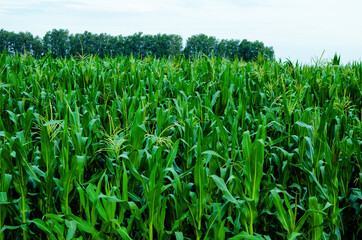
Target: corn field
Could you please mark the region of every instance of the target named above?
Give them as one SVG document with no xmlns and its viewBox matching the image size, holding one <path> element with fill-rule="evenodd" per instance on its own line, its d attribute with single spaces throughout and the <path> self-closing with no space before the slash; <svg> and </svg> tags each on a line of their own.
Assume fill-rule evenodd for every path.
<svg viewBox="0 0 362 240">
<path fill-rule="evenodd" d="M 94 56 L 34 59 L 28 55 L 7 56 L 2 53 L 0 61 L 0 240 L 31 239 L 198 239 L 256 239 L 362 239 L 362 63 L 352 63 L 341 66 L 326 62 L 317 62 L 312 66 L 260 59 L 252 62 L 201 56 L 192 60 L 179 56 L 159 59 L 151 58 L 121 57 L 100 59 Z"/>
</svg>

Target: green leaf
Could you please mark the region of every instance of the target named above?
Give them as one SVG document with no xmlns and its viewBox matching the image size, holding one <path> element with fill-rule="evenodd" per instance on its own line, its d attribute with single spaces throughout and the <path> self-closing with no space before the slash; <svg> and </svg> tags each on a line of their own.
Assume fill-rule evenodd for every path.
<svg viewBox="0 0 362 240">
<path fill-rule="evenodd" d="M 303 167 L 302 169 L 309 174 L 309 175 L 316 184 L 317 186 L 317 188 L 322 194 L 326 200 L 329 200 L 329 198 L 326 192 L 325 193 L 325 189 L 321 186 L 314 173 Z"/>
<path fill-rule="evenodd" d="M 174 161 L 178 151 L 180 139 L 178 139 L 174 144 L 171 149 L 170 153 L 168 155 L 166 160 L 166 164 L 165 168 L 169 168 L 173 165 L 172 164 Z"/>
<path fill-rule="evenodd" d="M 21 226 L 14 226 L 4 225 L 0 230 L 0 234 L 1 234 L 6 230 L 15 230 L 21 228 Z"/>
<path fill-rule="evenodd" d="M 276 206 L 277 213 L 277 217 L 280 222 L 285 230 L 289 233 L 291 232 L 290 225 L 290 221 L 286 211 L 285 210 L 281 199 L 276 189 L 270 191 L 273 201 L 275 208 Z"/>
<path fill-rule="evenodd" d="M 74 220 L 71 221 L 65 220 L 65 223 L 68 228 L 68 230 L 66 240 L 71 240 L 75 234 L 77 228 L 76 225 L 77 227 L 77 222 Z"/>
<path fill-rule="evenodd" d="M 205 234 L 204 238 L 206 239 L 208 237 L 210 230 L 214 228 L 214 226 L 217 222 L 220 217 L 221 220 L 225 214 L 229 206 L 230 202 L 225 202 L 219 210 L 214 210 L 210 217 L 208 221 L 208 225 L 207 232 Z"/>
<path fill-rule="evenodd" d="M 122 237 L 122 239 L 128 240 L 132 240 L 132 239 L 128 234 L 126 228 L 122 226 L 121 228 L 117 229 L 116 230 L 118 234 Z"/>
<path fill-rule="evenodd" d="M 224 195 L 223 196 L 228 200 L 236 205 L 236 207 L 240 208 L 240 204 L 239 203 L 232 195 L 229 191 L 223 179 L 215 175 L 213 175 L 209 176 L 213 179 L 218 188 L 222 191 Z"/>
<path fill-rule="evenodd" d="M 63 122 L 63 120 L 53 120 L 49 121 L 42 125 L 44 126 L 48 126 L 58 124 Z"/>
<path fill-rule="evenodd" d="M 28 160 L 27 155 L 24 148 L 20 144 L 20 142 L 18 138 L 16 141 L 14 141 L 13 147 L 16 153 L 16 157 L 21 163 L 29 177 L 37 182 L 40 182 L 40 180 L 37 176 L 31 165 Z"/>
<path fill-rule="evenodd" d="M 293 232 L 288 238 L 288 240 L 293 240 L 297 238 L 297 237 L 302 235 L 302 233 Z"/>
<path fill-rule="evenodd" d="M 225 161 L 225 159 L 219 154 L 214 151 L 210 150 L 209 150 L 202 152 L 201 155 L 209 155 L 217 157 Z"/>
<path fill-rule="evenodd" d="M 49 226 L 47 225 L 46 224 L 43 220 L 39 219 L 34 219 L 28 222 L 33 223 L 37 226 L 37 227 L 46 233 L 48 237 L 53 240 L 53 239 L 56 240 L 56 238 L 53 233 L 53 232 Z"/>
<path fill-rule="evenodd" d="M 175 234 L 176 240 L 183 240 L 184 238 L 183 233 L 181 232 L 175 232 Z"/>
<path fill-rule="evenodd" d="M 10 204 L 10 202 L 8 202 L 7 193 L 5 192 L 0 192 L 0 205 L 3 205 Z"/>
<path fill-rule="evenodd" d="M 216 91 L 212 97 L 211 103 L 210 104 L 210 108 L 212 108 L 215 104 L 220 95 L 221 92 L 220 91 Z"/>
<path fill-rule="evenodd" d="M 262 236 L 258 235 L 251 235 L 248 233 L 244 231 L 241 232 L 235 236 L 228 239 L 231 240 L 246 240 L 244 239 L 249 240 L 264 240 L 264 238 Z"/>
<path fill-rule="evenodd" d="M 100 238 L 99 237 L 99 232 L 91 225 L 87 222 L 82 219 L 81 218 L 74 215 L 69 215 L 68 218 L 69 221 L 75 220 L 77 224 L 78 229 L 80 229 L 80 230 L 90 234 L 97 239 L 102 239 Z"/>
</svg>

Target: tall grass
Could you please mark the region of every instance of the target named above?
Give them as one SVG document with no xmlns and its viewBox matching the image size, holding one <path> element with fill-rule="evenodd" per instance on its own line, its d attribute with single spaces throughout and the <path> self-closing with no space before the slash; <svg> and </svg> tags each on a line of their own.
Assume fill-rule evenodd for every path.
<svg viewBox="0 0 362 240">
<path fill-rule="evenodd" d="M 239 239 L 359 239 L 362 235 L 362 122 L 362 63 L 354 63 L 343 66 L 327 63 L 310 66 L 260 59 L 255 62 L 229 61 L 224 59 L 202 57 L 191 60 L 179 57 L 165 59 L 122 57 L 100 59 L 92 56 L 66 59 L 34 59 L 25 55 L 12 57 L 0 55 L 0 239 Z"/>
</svg>

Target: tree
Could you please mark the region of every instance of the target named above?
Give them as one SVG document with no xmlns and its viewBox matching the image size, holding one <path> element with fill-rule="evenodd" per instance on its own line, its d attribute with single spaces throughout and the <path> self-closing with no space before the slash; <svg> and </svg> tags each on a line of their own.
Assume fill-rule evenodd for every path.
<svg viewBox="0 0 362 240">
<path fill-rule="evenodd" d="M 14 34 L 14 51 L 22 53 L 27 52 L 31 53 L 31 44 L 33 41 L 33 35 L 29 32 L 21 32 L 17 34 Z"/>
<path fill-rule="evenodd" d="M 182 53 L 189 58 L 199 54 L 205 54 L 210 57 L 212 53 L 217 57 L 224 57 L 230 59 L 241 57 L 246 61 L 251 61 L 256 59 L 259 54 L 263 55 L 265 58 L 274 59 L 274 52 L 273 48 L 264 46 L 264 43 L 259 41 L 251 42 L 245 39 L 241 41 L 232 39 L 232 40 L 223 39 L 219 40 L 214 37 L 203 34 L 194 35 L 188 38 L 184 49 L 182 51 L 182 37 L 174 34 L 169 34 L 145 35 L 141 32 L 125 37 L 121 36 L 112 36 L 105 33 L 97 34 L 93 34 L 87 31 L 80 34 L 69 34 L 69 31 L 63 29 L 48 31 L 42 39 L 37 36 L 35 38 L 30 32 L 20 32 L 18 34 L 0 29 L 0 51 L 6 51 L 10 54 L 29 52 L 36 57 L 44 56 L 47 51 L 51 51 L 53 57 L 65 57 L 70 55 L 74 56 L 79 54 L 83 55 L 96 54 L 100 57 L 111 56 L 124 55 L 128 56 L 132 54 L 138 56 L 142 56 L 151 55 L 158 58 L 178 55 Z"/>
<path fill-rule="evenodd" d="M 182 37 L 178 35 L 174 34 L 170 34 L 172 35 L 168 35 L 168 55 L 174 56 L 180 54 L 182 50 L 183 45 L 182 41 Z"/>
<path fill-rule="evenodd" d="M 16 46 L 17 36 L 14 32 L 10 32 L 6 31 L 4 35 L 4 40 L 3 38 L 4 44 L 4 48 L 9 54 L 13 54 L 13 56 L 16 52 Z"/>
<path fill-rule="evenodd" d="M 250 42 L 245 39 L 240 43 L 239 48 L 239 53 L 241 57 L 242 57 L 244 61 L 249 61 L 256 60 L 259 54 L 263 55 L 265 58 L 272 59 L 274 58 L 274 51 L 272 47 L 265 47 L 263 42 L 258 41 Z"/>
<path fill-rule="evenodd" d="M 110 38 L 110 42 L 111 56 L 124 55 L 125 49 L 125 43 L 124 45 L 125 40 L 123 36 L 121 35 L 117 36 L 113 36 Z"/>
<path fill-rule="evenodd" d="M 35 39 L 34 37 L 31 43 L 31 54 L 35 57 L 37 58 L 42 56 L 43 54 L 44 56 L 44 51 L 43 47 L 42 40 L 40 37 L 36 36 Z"/>
<path fill-rule="evenodd" d="M 9 51 L 8 47 L 9 48 L 8 44 L 9 42 L 8 40 L 9 32 L 3 29 L 1 29 L 0 32 L 0 51 L 2 52 L 6 51 L 9 52 Z"/>
<path fill-rule="evenodd" d="M 238 53 L 239 51 L 239 56 L 243 58 L 244 61 L 250 61 L 254 58 L 252 57 L 256 57 L 257 56 L 253 56 L 252 49 L 252 43 L 248 41 L 245 39 L 243 39 L 240 44 L 239 46 Z"/>
<path fill-rule="evenodd" d="M 96 39 L 96 34 L 93 34 L 87 31 L 86 31 L 82 34 L 80 34 L 81 49 L 79 49 L 79 51 L 82 50 L 83 53 L 88 55 L 90 54 L 95 55 L 93 54 L 97 54 Z"/>
<path fill-rule="evenodd" d="M 69 32 L 68 30 L 60 29 L 59 30 L 53 29 L 52 31 L 48 31 L 45 35 L 43 39 L 44 48 L 47 50 L 52 52 L 52 56 L 55 57 L 64 57 L 69 55 Z"/>
<path fill-rule="evenodd" d="M 238 49 L 240 44 L 240 41 L 238 40 L 230 40 L 222 39 L 217 46 L 216 54 L 217 56 L 221 56 L 229 59 L 233 59 L 239 55 Z"/>
<path fill-rule="evenodd" d="M 127 55 L 142 55 L 142 52 L 144 56 L 145 55 L 145 51 L 143 51 L 144 45 L 142 34 L 144 33 L 140 32 L 129 36 L 125 37 L 124 46 L 124 54 Z"/>
<path fill-rule="evenodd" d="M 206 56 L 211 56 L 211 53 L 216 51 L 218 43 L 218 40 L 214 37 L 208 37 L 207 35 L 203 34 L 197 34 L 199 35 L 194 35 L 187 39 L 186 45 L 184 50 L 184 54 L 188 57 L 191 57 L 195 55 L 202 54 L 202 53 L 208 55 Z"/>
<path fill-rule="evenodd" d="M 104 33 L 100 33 L 102 34 L 96 35 L 95 40 L 95 45 L 96 43 L 95 50 L 98 55 L 98 56 L 103 57 L 111 55 L 111 41 L 110 43 L 111 36 Z"/>
<path fill-rule="evenodd" d="M 274 51 L 273 47 L 265 47 L 264 52 L 264 56 L 268 59 L 274 59 L 275 55 L 274 56 Z"/>
<path fill-rule="evenodd" d="M 69 54 L 73 56 L 77 56 L 78 54 L 82 54 L 83 52 L 82 42 L 81 38 L 81 34 L 71 34 L 69 37 Z"/>
</svg>

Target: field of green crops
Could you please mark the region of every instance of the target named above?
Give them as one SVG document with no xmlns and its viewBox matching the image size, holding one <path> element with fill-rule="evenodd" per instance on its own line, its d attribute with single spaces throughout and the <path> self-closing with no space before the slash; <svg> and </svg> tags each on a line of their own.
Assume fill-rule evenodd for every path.
<svg viewBox="0 0 362 240">
<path fill-rule="evenodd" d="M 256 62 L 230 61 L 219 58 L 198 57 L 191 60 L 181 57 L 165 59 L 124 57 L 102 59 L 86 55 L 68 59 L 35 59 L 26 55 L 10 57 L 2 54 L 0 61 L 0 239 L 178 239 L 256 239 L 361 239 L 362 233 L 362 112 L 362 63 L 353 63 L 341 66 L 326 62 L 317 62 L 311 66 L 260 59 Z"/>
</svg>

